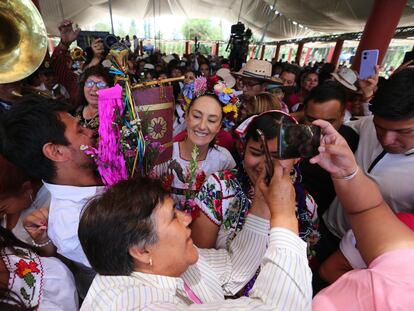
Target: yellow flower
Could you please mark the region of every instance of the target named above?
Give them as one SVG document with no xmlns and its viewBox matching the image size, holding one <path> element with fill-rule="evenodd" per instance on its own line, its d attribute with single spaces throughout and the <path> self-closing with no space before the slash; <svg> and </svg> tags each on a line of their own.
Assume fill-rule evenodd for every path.
<svg viewBox="0 0 414 311">
<path fill-rule="evenodd" d="M 233 93 L 233 89 L 229 88 L 225 88 L 224 91 L 224 93 L 228 94 L 232 94 Z"/>
<path fill-rule="evenodd" d="M 156 117 L 158 118 L 153 118 L 150 122 L 148 128 L 148 135 L 153 139 L 159 139 L 163 138 L 167 130 L 167 123 L 163 117 Z"/>
</svg>

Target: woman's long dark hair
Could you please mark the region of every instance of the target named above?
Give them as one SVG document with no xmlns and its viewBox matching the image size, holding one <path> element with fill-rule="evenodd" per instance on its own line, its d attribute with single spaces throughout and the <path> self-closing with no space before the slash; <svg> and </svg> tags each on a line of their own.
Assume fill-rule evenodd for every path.
<svg viewBox="0 0 414 311">
<path fill-rule="evenodd" d="M 279 131 L 282 124 L 294 124 L 295 122 L 288 116 L 282 113 L 278 112 L 270 112 L 262 115 L 254 119 L 249 126 L 245 138 L 246 144 L 252 138 L 255 142 L 259 141 L 259 136 L 257 132 L 257 128 L 261 130 L 267 140 L 272 139 L 278 136 Z"/>
</svg>

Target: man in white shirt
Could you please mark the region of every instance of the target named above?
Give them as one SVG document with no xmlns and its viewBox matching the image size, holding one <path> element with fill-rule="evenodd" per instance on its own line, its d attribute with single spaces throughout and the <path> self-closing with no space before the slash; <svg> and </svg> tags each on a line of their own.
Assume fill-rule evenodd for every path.
<svg viewBox="0 0 414 311">
<path fill-rule="evenodd" d="M 377 92 L 372 101 L 371 109 L 374 116 L 365 117 L 347 124 L 360 135 L 359 144 L 355 154 L 358 164 L 370 178 L 378 184 L 382 195 L 390 207 L 396 212 L 414 212 L 414 196 L 413 187 L 414 163 L 414 69 L 406 69 L 391 77 Z M 344 212 L 337 197 L 323 216 L 326 225 L 333 234 L 341 238 L 349 228 Z"/>
<path fill-rule="evenodd" d="M 84 275 L 89 271 L 93 277 L 93 272 L 85 268 L 90 266 L 81 246 L 77 234 L 80 213 L 85 201 L 101 190 L 101 181 L 94 173 L 94 162 L 81 149 L 81 145 L 94 146 L 93 131 L 81 126 L 77 120 L 67 112 L 67 106 L 60 102 L 44 98 L 31 96 L 26 98 L 19 104 L 14 105 L 4 116 L 1 128 L 2 136 L 2 152 L 7 159 L 25 170 L 28 175 L 35 178 L 42 179 L 51 196 L 48 223 L 33 223 L 26 227 L 37 245 L 49 245 L 48 236 L 57 249 L 58 253 L 68 259 L 77 263 Z"/>
</svg>

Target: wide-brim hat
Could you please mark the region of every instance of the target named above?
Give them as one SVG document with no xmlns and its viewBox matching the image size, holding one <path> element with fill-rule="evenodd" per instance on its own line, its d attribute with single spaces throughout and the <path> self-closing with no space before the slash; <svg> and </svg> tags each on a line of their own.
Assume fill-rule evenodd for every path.
<svg viewBox="0 0 414 311">
<path fill-rule="evenodd" d="M 356 88 L 355 83 L 357 80 L 357 76 L 355 72 L 351 69 L 347 68 L 342 68 L 336 73 L 331 73 L 332 76 L 340 83 L 349 89 L 353 91 L 357 91 L 357 86 Z"/>
<path fill-rule="evenodd" d="M 220 68 L 216 73 L 216 75 L 220 77 L 225 83 L 227 87 L 232 88 L 233 88 L 236 83 L 236 81 L 234 77 L 232 75 L 229 69 L 225 68 Z"/>
<path fill-rule="evenodd" d="M 263 82 L 276 84 L 278 83 L 282 84 L 281 80 L 272 77 L 272 64 L 267 61 L 254 59 L 250 59 L 243 68 L 236 72 L 231 73 L 236 76 L 244 78 L 248 78 L 258 80 Z"/>
</svg>

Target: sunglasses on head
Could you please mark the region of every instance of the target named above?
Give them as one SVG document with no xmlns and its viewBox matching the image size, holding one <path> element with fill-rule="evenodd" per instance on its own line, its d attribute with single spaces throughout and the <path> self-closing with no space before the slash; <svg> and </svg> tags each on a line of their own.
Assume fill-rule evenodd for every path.
<svg viewBox="0 0 414 311">
<path fill-rule="evenodd" d="M 95 84 L 98 89 L 103 89 L 107 87 L 107 84 L 106 83 L 102 81 L 98 81 L 96 82 L 92 80 L 88 80 L 90 79 L 86 80 L 85 85 L 88 88 L 92 88 Z"/>
</svg>

